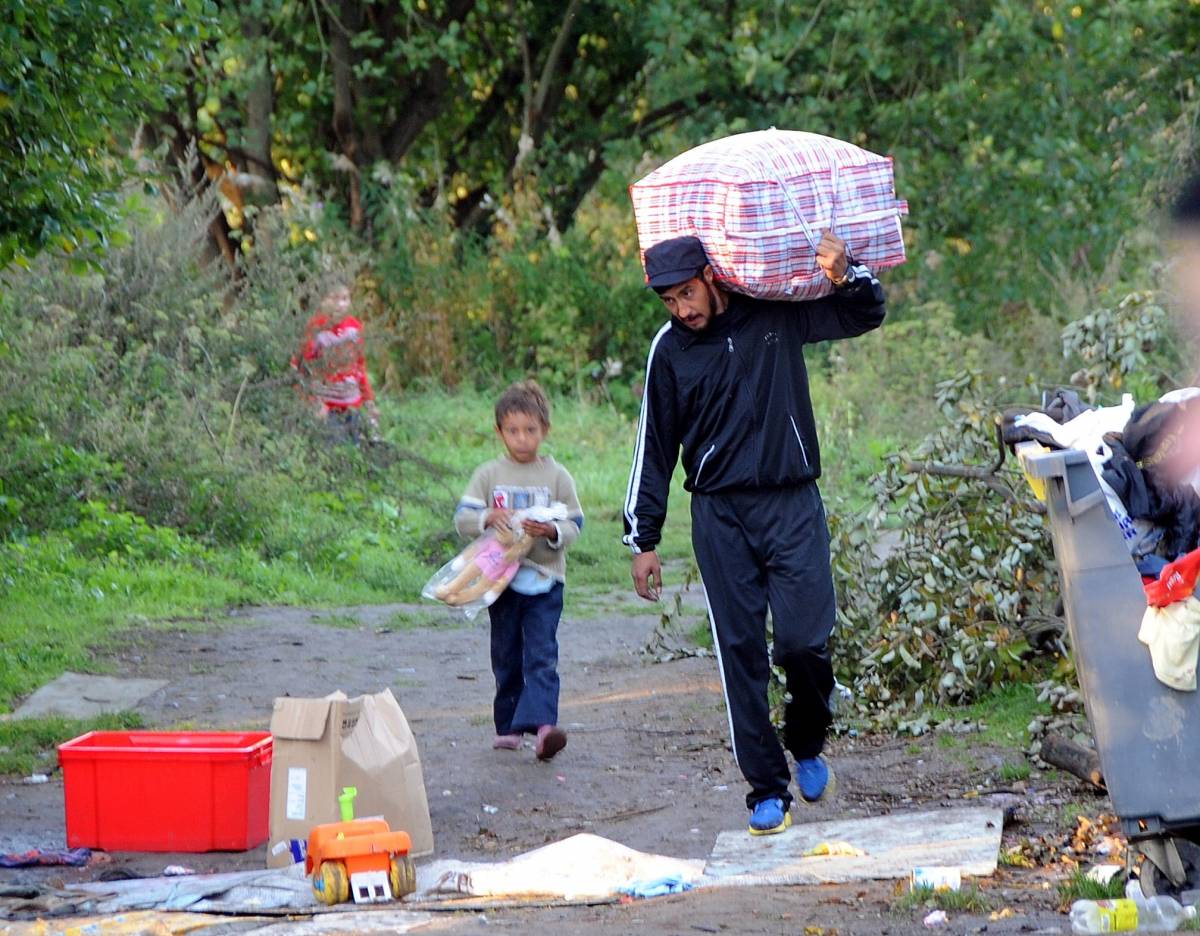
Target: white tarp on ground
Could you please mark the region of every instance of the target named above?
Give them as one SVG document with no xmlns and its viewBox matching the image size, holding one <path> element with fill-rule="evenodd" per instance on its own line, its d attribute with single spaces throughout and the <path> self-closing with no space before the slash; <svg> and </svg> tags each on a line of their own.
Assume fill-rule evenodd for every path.
<svg viewBox="0 0 1200 936">
<path fill-rule="evenodd" d="M 996 872 L 1004 815 L 1000 809 L 978 807 L 892 814 L 862 819 L 846 819 L 796 825 L 782 834 L 752 838 L 742 830 L 721 833 L 706 866 L 702 886 L 733 886 L 837 883 L 857 880 L 907 878 L 915 866 L 946 866 L 958 868 L 963 875 L 984 876 Z M 805 854 L 824 842 L 846 842 L 865 853 L 860 857 L 838 856 L 809 857 Z"/>
<path fill-rule="evenodd" d="M 600 836 L 582 833 L 534 850 L 504 862 L 482 864 L 450 861 L 440 861 L 418 871 L 418 897 L 445 894 L 485 897 L 544 897 L 571 900 L 612 897 L 634 882 L 676 877 L 687 883 L 697 882 L 704 869 L 704 861 L 680 859 L 640 852 Z"/>
</svg>

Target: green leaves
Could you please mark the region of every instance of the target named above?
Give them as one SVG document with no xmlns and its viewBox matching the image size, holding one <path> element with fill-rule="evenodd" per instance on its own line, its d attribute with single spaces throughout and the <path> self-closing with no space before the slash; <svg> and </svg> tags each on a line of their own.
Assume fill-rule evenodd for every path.
<svg viewBox="0 0 1200 936">
<path fill-rule="evenodd" d="M 993 476 L 1012 494 L 1008 497 L 974 479 L 930 475 L 914 469 L 905 458 L 894 457 L 873 482 L 876 502 L 866 512 L 831 516 L 841 621 L 835 639 L 840 679 L 852 688 L 859 715 L 890 725 L 915 719 L 924 705 L 971 703 L 997 684 L 1028 679 L 1037 664 L 1024 629 L 1027 619 L 1044 620 L 1054 587 L 1048 540 L 1040 516 L 1024 508 L 1024 482 L 1011 467 Z M 987 465 L 995 460 L 993 411 L 976 375 L 965 373 L 938 383 L 936 393 L 947 422 L 917 446 L 912 458 L 921 463 Z"/>
<path fill-rule="evenodd" d="M 163 81 L 183 40 L 205 16 L 206 4 L 193 0 L 164 3 L 141 0 L 118 4 L 81 0 L 68 4 L 39 0 L 13 0 L 0 31 L 0 88 L 5 93 L 0 111 L 0 129 L 9 145 L 0 148 L 0 269 L 46 249 L 71 251 L 103 244 L 120 217 L 114 193 L 130 168 L 120 154 L 136 130 L 138 119 L 167 100 Z"/>
</svg>

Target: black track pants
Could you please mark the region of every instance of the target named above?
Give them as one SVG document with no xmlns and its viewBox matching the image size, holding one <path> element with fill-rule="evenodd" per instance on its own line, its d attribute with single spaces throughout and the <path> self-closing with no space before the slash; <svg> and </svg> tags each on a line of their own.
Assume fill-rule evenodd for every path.
<svg viewBox="0 0 1200 936">
<path fill-rule="evenodd" d="M 830 542 L 824 509 L 815 482 L 795 488 L 744 491 L 692 496 L 693 544 L 705 590 L 730 721 L 734 756 L 750 787 L 747 805 L 775 796 L 791 804 L 789 764 L 770 720 L 767 690 L 770 672 L 766 639 L 767 607 L 773 619 L 775 663 L 784 669 L 790 701 L 786 706 L 784 740 L 794 758 L 814 757 L 821 752 L 831 719 L 829 703 L 834 681 L 828 642 L 835 620 L 835 599 L 830 562 Z"/>
</svg>

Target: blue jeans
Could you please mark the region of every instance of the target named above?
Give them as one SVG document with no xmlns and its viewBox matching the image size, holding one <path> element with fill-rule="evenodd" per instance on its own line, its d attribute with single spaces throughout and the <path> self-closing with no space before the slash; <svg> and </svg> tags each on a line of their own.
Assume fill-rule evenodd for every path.
<svg viewBox="0 0 1200 936">
<path fill-rule="evenodd" d="M 563 606 L 563 584 L 558 583 L 546 594 L 528 596 L 507 589 L 489 609 L 491 624 L 491 661 L 496 683 L 494 714 L 496 733 L 502 735 L 535 732 L 540 726 L 557 724 L 560 682 L 557 671 L 558 650 L 556 633 Z"/>
</svg>

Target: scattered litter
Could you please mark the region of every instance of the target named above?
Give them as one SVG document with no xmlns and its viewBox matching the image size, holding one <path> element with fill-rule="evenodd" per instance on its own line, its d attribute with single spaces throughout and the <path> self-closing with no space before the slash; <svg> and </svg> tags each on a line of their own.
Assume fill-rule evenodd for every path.
<svg viewBox="0 0 1200 936">
<path fill-rule="evenodd" d="M 1006 907 L 1001 910 L 992 912 L 989 916 L 989 921 L 998 921 L 1011 918 L 1015 915 L 1014 911 L 1010 908 Z"/>
<path fill-rule="evenodd" d="M 619 892 L 636 898 L 648 898 L 683 892 L 689 890 L 694 886 L 692 882 L 684 879 L 678 875 L 670 875 L 665 877 L 652 880 L 639 880 L 619 888 Z"/>
<path fill-rule="evenodd" d="M 49 783 L 49 776 L 41 773 L 36 773 L 22 779 L 22 783 L 30 785 Z"/>
<path fill-rule="evenodd" d="M 0 854 L 0 868 L 20 868 L 44 866 L 64 866 L 81 867 L 87 864 L 92 854 L 89 848 L 76 848 L 74 849 L 35 849 L 20 853 Z"/>
<path fill-rule="evenodd" d="M 565 775 L 559 774 L 555 776 L 558 782 L 566 782 L 566 778 Z"/>
<path fill-rule="evenodd" d="M 911 885 L 913 889 L 922 888 L 928 888 L 936 891 L 958 891 L 961 887 L 961 869 L 956 867 L 942 867 L 931 866 L 914 868 L 911 877 Z"/>
<path fill-rule="evenodd" d="M 192 875 L 196 873 L 194 869 L 181 865 L 168 865 L 163 870 L 162 875 L 167 877 Z"/>
<path fill-rule="evenodd" d="M 498 807 L 491 805 L 485 804 L 481 807 L 485 813 L 493 815 L 498 813 L 499 811 Z"/>
<path fill-rule="evenodd" d="M 824 841 L 803 853 L 805 857 L 864 857 L 867 853 L 844 841 Z"/>
<path fill-rule="evenodd" d="M 1101 884 L 1107 884 L 1118 874 L 1123 870 L 1123 865 L 1107 864 L 1100 864 L 1089 868 L 1085 876 L 1088 879 Z"/>
<path fill-rule="evenodd" d="M 947 913 L 943 910 L 935 910 L 927 915 L 923 920 L 924 926 L 932 928 L 947 923 L 948 919 Z"/>
<path fill-rule="evenodd" d="M 725 784 L 720 784 L 722 785 L 717 785 L 713 787 L 714 790 L 720 792 L 724 792 L 728 791 L 729 787 Z"/>
<path fill-rule="evenodd" d="M 442 796 L 445 797 L 449 797 L 453 795 L 451 790 L 446 789 L 442 791 Z"/>
</svg>

